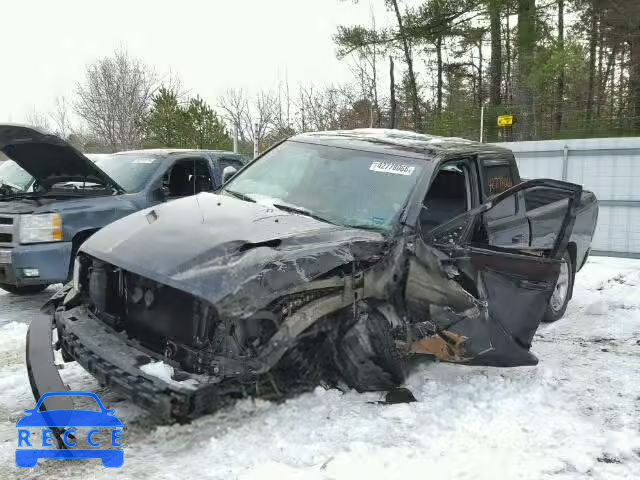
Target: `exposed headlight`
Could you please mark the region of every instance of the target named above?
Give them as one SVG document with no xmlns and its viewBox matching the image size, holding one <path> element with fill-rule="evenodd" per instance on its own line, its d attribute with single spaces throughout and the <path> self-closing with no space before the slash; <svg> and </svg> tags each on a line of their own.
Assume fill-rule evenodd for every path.
<svg viewBox="0 0 640 480">
<path fill-rule="evenodd" d="M 20 216 L 20 243 L 37 243 L 61 241 L 63 237 L 61 217 L 56 213 L 26 215 Z"/>
</svg>

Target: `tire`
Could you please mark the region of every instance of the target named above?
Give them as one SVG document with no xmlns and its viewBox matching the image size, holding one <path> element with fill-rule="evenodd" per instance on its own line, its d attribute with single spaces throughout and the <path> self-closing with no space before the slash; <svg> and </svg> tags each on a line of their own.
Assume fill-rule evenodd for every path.
<svg viewBox="0 0 640 480">
<path fill-rule="evenodd" d="M 336 340 L 334 360 L 338 375 L 346 382 L 348 386 L 360 392 L 369 391 L 385 391 L 393 389 L 402 384 L 405 378 L 405 372 L 404 363 L 396 347 L 391 331 L 391 327 L 385 317 L 376 310 L 368 310 L 360 313 L 358 320 L 353 324 Z"/>
<path fill-rule="evenodd" d="M 572 293 L 574 281 L 574 266 L 569 252 L 565 251 L 562 260 L 561 271 L 548 305 L 541 322 L 548 323 L 554 322 L 562 318 L 565 312 Z"/>
<path fill-rule="evenodd" d="M 17 286 L 6 284 L 0 284 L 0 288 L 12 294 L 17 295 L 31 295 L 39 293 L 45 290 L 49 285 L 37 285 Z"/>
</svg>

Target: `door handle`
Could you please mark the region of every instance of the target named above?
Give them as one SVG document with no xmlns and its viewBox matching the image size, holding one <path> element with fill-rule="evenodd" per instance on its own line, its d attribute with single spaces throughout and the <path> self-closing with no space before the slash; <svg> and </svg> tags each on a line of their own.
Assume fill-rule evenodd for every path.
<svg viewBox="0 0 640 480">
<path fill-rule="evenodd" d="M 523 240 L 523 236 L 524 235 L 520 234 L 513 237 L 512 238 L 512 243 L 514 244 L 519 243 Z"/>
</svg>

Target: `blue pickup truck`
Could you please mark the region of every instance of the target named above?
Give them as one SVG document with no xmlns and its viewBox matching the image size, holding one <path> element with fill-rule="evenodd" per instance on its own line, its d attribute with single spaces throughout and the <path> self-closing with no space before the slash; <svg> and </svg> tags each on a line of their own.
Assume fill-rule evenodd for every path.
<svg viewBox="0 0 640 480">
<path fill-rule="evenodd" d="M 219 188 L 224 182 L 247 163 L 247 158 L 232 152 L 212 150 L 185 150 L 175 149 L 141 150 L 94 156 L 90 159 L 62 139 L 39 129 L 20 125 L 2 124 L 0 128 L 0 150 L 9 160 L 0 165 L 0 288 L 15 294 L 37 293 L 51 284 L 65 282 L 71 277 L 74 254 L 83 242 L 102 227 L 129 214 L 165 201 Z"/>
</svg>

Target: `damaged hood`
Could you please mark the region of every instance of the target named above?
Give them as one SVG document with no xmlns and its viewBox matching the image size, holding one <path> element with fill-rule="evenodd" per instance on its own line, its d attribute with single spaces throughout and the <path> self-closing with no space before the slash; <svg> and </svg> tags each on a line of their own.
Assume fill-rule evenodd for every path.
<svg viewBox="0 0 640 480">
<path fill-rule="evenodd" d="M 95 183 L 110 186 L 121 192 L 125 191 L 116 182 L 90 160 L 67 142 L 56 136 L 39 129 L 22 125 L 0 124 L 0 151 L 15 162 L 35 179 L 38 184 L 46 188 L 56 183 L 77 181 Z"/>
<path fill-rule="evenodd" d="M 380 257 L 386 243 L 381 233 L 333 225 L 301 215 L 284 212 L 273 207 L 244 201 L 227 196 L 203 193 L 198 195 L 163 204 L 125 217 L 96 233 L 83 245 L 82 250 L 92 256 L 162 284 L 169 285 L 215 303 L 231 295 L 237 305 L 239 297 L 245 298 L 247 304 L 255 305 L 279 295 L 345 264 L 372 261 Z"/>
</svg>

